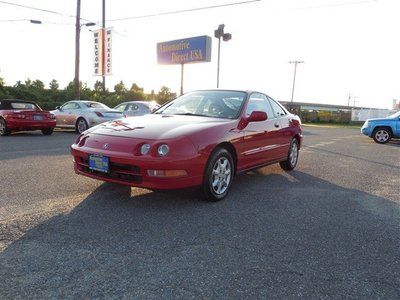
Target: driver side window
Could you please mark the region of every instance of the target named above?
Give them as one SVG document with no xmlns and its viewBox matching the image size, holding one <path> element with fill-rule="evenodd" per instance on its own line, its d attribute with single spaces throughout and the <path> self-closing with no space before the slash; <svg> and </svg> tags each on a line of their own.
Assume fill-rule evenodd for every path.
<svg viewBox="0 0 400 300">
<path fill-rule="evenodd" d="M 74 102 L 69 102 L 71 103 L 67 103 L 62 106 L 61 109 L 64 110 L 78 109 L 80 108 L 78 104 Z"/>
<path fill-rule="evenodd" d="M 246 116 L 248 117 L 254 111 L 259 111 L 266 112 L 268 117 L 268 119 L 270 119 L 274 118 L 274 114 L 270 104 L 267 97 L 265 95 L 258 93 L 254 93 L 250 96 L 246 111 Z"/>
</svg>

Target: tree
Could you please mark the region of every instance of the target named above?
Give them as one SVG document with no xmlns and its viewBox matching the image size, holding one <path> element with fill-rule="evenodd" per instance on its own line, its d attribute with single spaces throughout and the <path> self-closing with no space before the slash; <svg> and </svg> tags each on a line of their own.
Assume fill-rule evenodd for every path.
<svg viewBox="0 0 400 300">
<path fill-rule="evenodd" d="M 50 90 L 54 91 L 59 89 L 59 85 L 56 79 L 53 79 L 49 84 Z"/>
<path fill-rule="evenodd" d="M 172 93 L 168 87 L 164 86 L 163 85 L 157 95 L 157 101 L 159 104 L 163 104 L 167 102 L 176 98 L 177 97 L 176 93 Z"/>
<path fill-rule="evenodd" d="M 99 92 L 99 93 L 103 92 L 103 85 L 101 81 L 97 80 L 94 85 L 94 90 L 95 92 Z"/>
<path fill-rule="evenodd" d="M 115 91 L 117 95 L 122 95 L 126 93 L 127 91 L 127 90 L 123 82 L 124 81 L 120 81 L 119 83 L 114 86 L 114 91 Z"/>
<path fill-rule="evenodd" d="M 146 99 L 146 94 L 144 93 L 144 89 L 140 87 L 135 83 L 133 83 L 130 89 L 126 94 L 124 97 L 125 100 L 141 100 Z"/>
<path fill-rule="evenodd" d="M 44 86 L 45 87 L 43 82 L 40 80 L 36 80 L 32 82 L 31 87 L 38 90 L 44 90 Z"/>
</svg>

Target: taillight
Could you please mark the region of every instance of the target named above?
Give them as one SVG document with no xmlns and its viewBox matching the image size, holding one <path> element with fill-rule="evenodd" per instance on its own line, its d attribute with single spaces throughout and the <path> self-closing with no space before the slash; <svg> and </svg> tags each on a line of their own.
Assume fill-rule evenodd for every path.
<svg viewBox="0 0 400 300">
<path fill-rule="evenodd" d="M 26 115 L 22 114 L 15 114 L 11 116 L 15 117 L 13 118 L 24 119 L 26 118 Z"/>
<path fill-rule="evenodd" d="M 50 119 L 56 119 L 56 116 L 53 114 L 51 114 L 47 117 Z"/>
<path fill-rule="evenodd" d="M 98 112 L 95 112 L 95 114 L 99 117 L 104 117 L 102 113 Z"/>
</svg>

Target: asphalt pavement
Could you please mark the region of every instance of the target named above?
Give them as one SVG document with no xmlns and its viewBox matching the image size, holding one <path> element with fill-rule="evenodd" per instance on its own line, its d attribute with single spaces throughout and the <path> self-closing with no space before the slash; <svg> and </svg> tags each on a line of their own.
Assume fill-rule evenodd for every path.
<svg viewBox="0 0 400 300">
<path fill-rule="evenodd" d="M 205 298 L 220 299 L 267 298 L 371 298 L 400 299 L 400 140 L 381 146 L 359 133 L 359 129 L 305 127 L 304 143 L 297 170 L 285 173 L 277 164 L 237 176 L 229 195 L 224 201 L 215 203 L 204 202 L 195 191 L 156 192 L 101 182 L 76 175 L 73 171 L 69 147 L 77 137 L 76 133 L 56 131 L 52 136 L 43 136 L 39 133 L 23 133 L 0 138 L 0 299 L 19 298 L 95 298 L 178 299 Z"/>
</svg>

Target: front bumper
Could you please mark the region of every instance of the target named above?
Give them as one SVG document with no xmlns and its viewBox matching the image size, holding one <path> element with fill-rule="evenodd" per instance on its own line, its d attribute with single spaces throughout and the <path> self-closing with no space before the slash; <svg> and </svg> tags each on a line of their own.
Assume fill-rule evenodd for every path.
<svg viewBox="0 0 400 300">
<path fill-rule="evenodd" d="M 119 156 L 113 155 L 109 153 L 100 151 L 88 151 L 79 149 L 75 144 L 71 148 L 71 153 L 74 158 L 74 169 L 77 174 L 104 181 L 117 183 L 125 185 L 152 189 L 159 190 L 171 190 L 192 187 L 201 185 L 203 180 L 203 176 L 206 159 L 199 155 L 195 157 L 175 159 L 149 157 Z M 100 154 L 109 157 L 110 170 L 107 174 L 89 169 L 88 157 L 93 153 Z M 188 174 L 185 176 L 164 178 L 158 177 L 153 177 L 148 175 L 148 170 L 185 170 Z"/>
<path fill-rule="evenodd" d="M 361 130 L 361 133 L 369 137 L 373 136 L 372 135 L 372 126 L 369 125 L 365 126 L 365 125 L 361 128 L 360 132 Z"/>
</svg>

